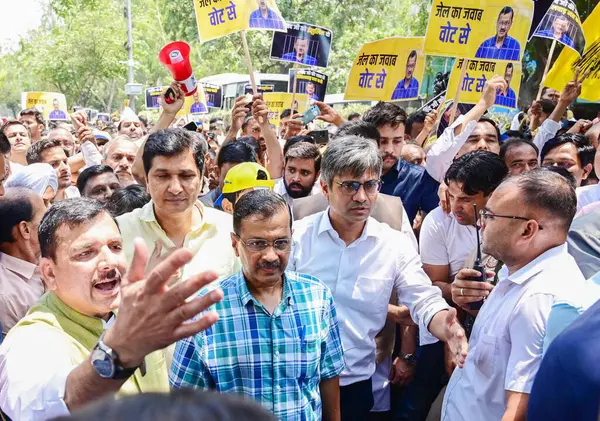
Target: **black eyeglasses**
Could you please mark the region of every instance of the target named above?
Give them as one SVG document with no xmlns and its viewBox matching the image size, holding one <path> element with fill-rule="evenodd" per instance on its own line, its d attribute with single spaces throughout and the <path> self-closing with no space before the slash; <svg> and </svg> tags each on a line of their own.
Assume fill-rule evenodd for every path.
<svg viewBox="0 0 600 421">
<path fill-rule="evenodd" d="M 291 246 L 291 238 L 286 238 L 278 239 L 272 242 L 262 239 L 253 239 L 243 240 L 237 234 L 233 234 L 252 252 L 260 252 L 266 250 L 270 245 L 277 251 L 288 251 Z"/>
<path fill-rule="evenodd" d="M 341 187 L 341 190 L 344 195 L 352 196 L 356 194 L 362 185 L 365 192 L 368 196 L 375 195 L 380 190 L 382 183 L 380 180 L 370 180 L 362 183 L 355 181 L 334 182 Z"/>
<path fill-rule="evenodd" d="M 495 218 L 502 218 L 527 221 L 534 220 L 531 218 L 516 216 L 502 215 L 494 214 L 488 211 L 484 210 L 480 210 L 479 215 L 480 213 L 480 224 L 485 224 L 485 221 L 489 219 L 489 220 L 493 220 Z M 543 229 L 542 226 L 538 223 L 538 227 L 541 231 Z"/>
</svg>

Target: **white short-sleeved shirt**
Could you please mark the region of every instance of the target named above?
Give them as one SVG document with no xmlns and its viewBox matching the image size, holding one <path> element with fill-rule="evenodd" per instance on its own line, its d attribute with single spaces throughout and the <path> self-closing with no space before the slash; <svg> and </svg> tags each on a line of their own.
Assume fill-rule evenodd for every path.
<svg viewBox="0 0 600 421">
<path fill-rule="evenodd" d="M 566 295 L 567 290 L 586 282 L 575 261 L 568 253 L 566 243 L 547 251 L 510 276 L 505 265 L 499 272 L 499 281 L 479 312 L 474 324 L 464 367 L 455 369 L 446 390 L 442 411 L 442 421 L 475 421 L 500 420 L 506 409 L 506 391 L 529 394 L 543 355 L 543 345 L 549 313 L 555 301 Z"/>
<path fill-rule="evenodd" d="M 449 265 L 450 269 L 450 276 L 454 277 L 458 271 L 464 267 L 464 263 L 477 244 L 476 231 L 474 226 L 460 225 L 452 213 L 447 214 L 439 207 L 428 214 L 423 221 L 420 233 L 420 251 L 421 259 L 424 264 L 437 265 Z"/>
</svg>

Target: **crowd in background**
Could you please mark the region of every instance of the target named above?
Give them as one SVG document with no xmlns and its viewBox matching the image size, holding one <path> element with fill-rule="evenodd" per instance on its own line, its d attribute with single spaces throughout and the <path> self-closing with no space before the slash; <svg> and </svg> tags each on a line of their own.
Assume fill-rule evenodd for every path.
<svg viewBox="0 0 600 421">
<path fill-rule="evenodd" d="M 15 420 L 83 419 L 322 420 L 597 420 L 600 407 L 595 328 L 600 327 L 600 248 L 597 237 L 600 218 L 599 155 L 600 118 L 581 120 L 569 109 L 580 93 L 582 81 L 578 72 L 561 92 L 545 88 L 540 99 L 515 116 L 510 128 L 501 127 L 486 113 L 507 86 L 502 76 L 487 80 L 479 102 L 456 119 L 431 142 L 439 112 L 407 114 L 396 102 L 379 102 L 362 115 L 343 116 L 327 104 L 315 101 L 330 138 L 323 142 L 292 108 L 283 111 L 279 128 L 270 124 L 268 107 L 260 95 L 237 98 L 228 121 L 216 118 L 190 126 L 175 117 L 185 100 L 180 85 L 172 83 L 177 101 L 164 104 L 158 121 L 150 122 L 127 109 L 115 124 L 94 125 L 82 111 L 71 114 L 69 122 L 46 122 L 35 108 L 22 110 L 17 119 L 3 122 L 0 135 L 0 269 L 0 407 L 3 418 Z M 186 388 L 241 394 L 264 408 L 226 396 L 196 393 Z"/>
</svg>

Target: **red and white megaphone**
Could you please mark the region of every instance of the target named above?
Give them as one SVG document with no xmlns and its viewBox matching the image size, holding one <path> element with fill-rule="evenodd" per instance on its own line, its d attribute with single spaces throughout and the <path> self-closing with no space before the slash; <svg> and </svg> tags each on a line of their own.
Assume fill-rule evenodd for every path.
<svg viewBox="0 0 600 421">
<path fill-rule="evenodd" d="M 162 48 L 159 54 L 159 61 L 167 67 L 173 76 L 173 79 L 181 84 L 186 96 L 191 96 L 197 91 L 197 83 L 189 60 L 189 56 L 191 48 L 186 42 L 180 41 L 169 43 L 169 44 Z"/>
</svg>

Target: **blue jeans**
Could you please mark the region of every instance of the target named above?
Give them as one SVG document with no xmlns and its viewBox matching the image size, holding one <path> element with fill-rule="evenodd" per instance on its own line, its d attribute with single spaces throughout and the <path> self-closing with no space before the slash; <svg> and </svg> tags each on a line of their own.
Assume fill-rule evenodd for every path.
<svg viewBox="0 0 600 421">
<path fill-rule="evenodd" d="M 392 390 L 392 408 L 394 421 L 423 421 L 426 419 L 431 406 L 442 388 L 448 381 L 444 363 L 444 343 L 439 342 L 429 345 L 418 346 L 416 351 L 417 363 L 413 380 L 405 388 Z"/>
</svg>

